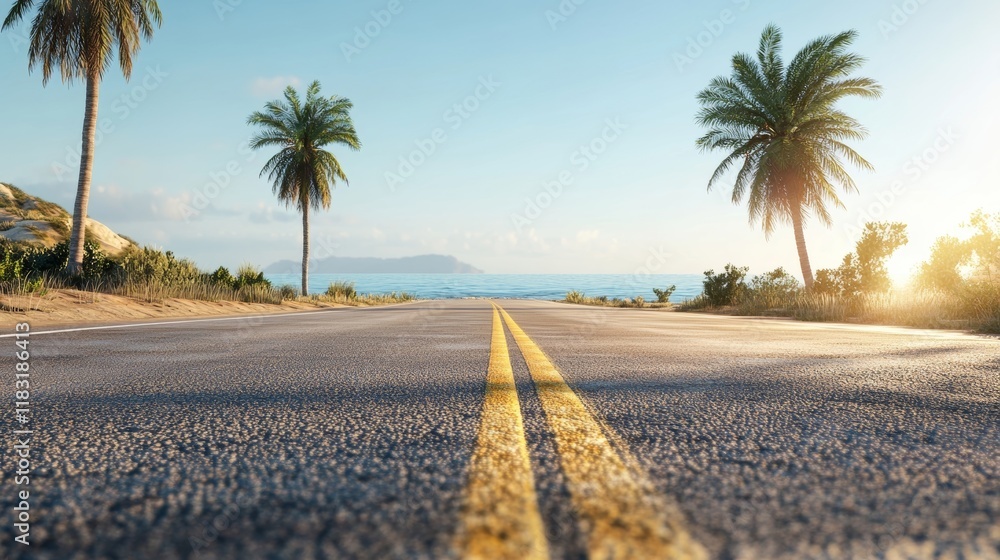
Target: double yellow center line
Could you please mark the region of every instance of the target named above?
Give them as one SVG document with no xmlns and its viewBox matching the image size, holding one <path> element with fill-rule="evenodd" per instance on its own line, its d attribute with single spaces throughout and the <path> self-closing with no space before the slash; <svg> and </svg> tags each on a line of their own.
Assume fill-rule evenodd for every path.
<svg viewBox="0 0 1000 560">
<path fill-rule="evenodd" d="M 680 523 L 679 516 L 656 491 L 639 465 L 625 450 L 617 451 L 606 431 L 540 348 L 505 311 L 494 305 L 492 342 L 486 396 L 476 448 L 471 461 L 460 527 L 454 546 L 460 558 L 521 559 L 548 559 L 548 546 L 540 516 L 515 383 L 501 317 L 509 329 L 526 362 L 555 441 L 567 485 L 584 534 L 589 558 L 601 559 L 638 558 L 674 559 L 707 557 L 703 548 L 691 539 Z"/>
<path fill-rule="evenodd" d="M 537 501 L 520 408 L 505 335 L 498 311 L 495 306 L 486 396 L 476 447 L 471 460 L 462 524 L 456 546 L 463 558 L 522 558 L 528 560 L 548 558 L 548 549 Z"/>
</svg>

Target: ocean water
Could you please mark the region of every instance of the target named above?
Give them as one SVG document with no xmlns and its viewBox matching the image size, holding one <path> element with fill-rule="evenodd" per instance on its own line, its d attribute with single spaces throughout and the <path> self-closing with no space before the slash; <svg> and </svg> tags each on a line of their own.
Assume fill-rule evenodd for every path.
<svg viewBox="0 0 1000 560">
<path fill-rule="evenodd" d="M 652 289 L 677 285 L 671 301 L 678 302 L 692 298 L 701 292 L 703 276 L 699 275 L 673 275 L 669 274 L 641 275 L 541 274 L 310 274 L 309 291 L 316 294 L 324 293 L 332 281 L 353 281 L 359 293 L 409 292 L 423 299 L 473 298 L 562 300 L 570 290 L 582 291 L 588 296 L 607 296 L 611 298 L 633 298 L 640 295 L 648 301 L 656 299 Z M 277 286 L 288 284 L 298 287 L 301 283 L 299 274 L 266 274 L 267 278 Z"/>
</svg>

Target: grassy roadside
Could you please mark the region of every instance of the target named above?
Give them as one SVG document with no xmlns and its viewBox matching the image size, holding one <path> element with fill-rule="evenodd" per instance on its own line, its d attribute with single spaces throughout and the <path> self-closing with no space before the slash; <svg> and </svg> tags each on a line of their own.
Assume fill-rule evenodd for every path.
<svg viewBox="0 0 1000 560">
<path fill-rule="evenodd" d="M 415 301 L 416 297 L 408 293 L 359 294 L 352 284 L 335 283 L 324 293 L 303 297 L 293 286 L 275 286 L 265 278 L 261 270 L 251 265 L 242 265 L 234 274 L 224 267 L 208 272 L 200 270 L 193 262 L 153 248 L 132 246 L 115 255 L 109 255 L 96 243 L 87 241 L 83 274 L 74 278 L 64 274 L 69 253 L 66 242 L 46 247 L 13 242 L 0 242 L 0 318 L 15 321 L 31 320 L 46 324 L 73 324 L 154 318 L 210 316 L 224 314 L 267 313 L 344 306 L 363 307 Z"/>
<path fill-rule="evenodd" d="M 647 301 L 645 297 L 639 295 L 632 298 L 610 298 L 606 296 L 589 297 L 580 291 L 569 291 L 562 302 L 566 303 L 602 307 L 633 308 L 666 309 L 672 309 L 676 306 L 669 301 L 677 286 L 671 286 L 663 290 L 653 289 L 655 299 Z"/>
<path fill-rule="evenodd" d="M 666 311 L 752 317 L 777 317 L 809 322 L 825 322 L 971 331 L 986 334 L 1000 334 L 1000 309 L 996 308 L 997 295 L 969 294 L 966 298 L 943 292 L 912 290 L 865 295 L 855 298 L 846 298 L 824 294 L 795 293 L 783 298 L 750 293 L 731 305 L 713 305 L 704 294 L 679 304 L 665 303 L 647 303 L 641 298 L 627 299 L 567 296 L 561 303 L 605 307 L 658 309 Z"/>
<path fill-rule="evenodd" d="M 972 296 L 962 297 L 943 292 L 915 290 L 900 290 L 848 298 L 825 294 L 800 293 L 773 306 L 763 305 L 751 300 L 738 301 L 735 305 L 715 306 L 700 298 L 680 304 L 678 311 L 748 316 L 784 317 L 807 322 L 826 322 L 972 331 L 987 334 L 1000 334 L 1000 318 L 995 299 Z"/>
<path fill-rule="evenodd" d="M 368 307 L 415 301 L 389 295 L 364 295 L 352 299 L 322 295 L 286 299 L 278 303 L 266 303 L 225 300 L 212 301 L 171 297 L 153 300 L 99 292 L 73 289 L 55 289 L 40 293 L 0 293 L 0 323 L 10 325 L 26 321 L 35 326 L 78 325 L 130 321 L 275 314 L 343 307 Z"/>
<path fill-rule="evenodd" d="M 846 254 L 838 268 L 817 270 L 813 284 L 804 287 L 798 279 L 781 268 L 748 278 L 749 268 L 727 264 L 721 272 L 705 271 L 702 294 L 681 304 L 676 310 L 748 316 L 786 317 L 806 321 L 869 324 L 938 329 L 961 329 L 1000 335 L 1000 215 L 977 211 L 961 227 L 967 232 L 964 238 L 946 236 L 939 238 L 931 249 L 929 259 L 922 264 L 906 287 L 894 286 L 887 269 L 887 261 L 897 249 L 908 243 L 905 224 L 876 222 L 866 224 L 852 253 Z M 605 298 L 589 298 L 576 291 L 569 293 L 564 301 L 577 304 L 643 307 L 644 300 L 609 300 Z M 665 292 L 654 290 L 658 296 Z"/>
</svg>

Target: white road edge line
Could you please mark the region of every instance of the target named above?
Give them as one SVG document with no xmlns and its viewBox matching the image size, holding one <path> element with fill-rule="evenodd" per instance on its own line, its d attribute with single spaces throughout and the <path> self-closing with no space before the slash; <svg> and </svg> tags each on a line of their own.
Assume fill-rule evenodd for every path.
<svg viewBox="0 0 1000 560">
<path fill-rule="evenodd" d="M 101 330 L 108 330 L 169 325 L 208 322 L 217 322 L 241 320 L 248 320 L 285 317 L 310 315 L 328 313 L 340 310 L 352 310 L 375 309 L 415 304 L 420 302 L 410 302 L 406 303 L 364 308 L 352 307 L 343 307 L 314 311 L 306 311 L 280 314 L 254 315 L 213 318 L 192 319 L 157 322 L 112 325 L 72 328 L 44 331 L 33 331 L 29 334 L 33 336 L 48 334 L 55 334 Z M 9 338 L 18 336 L 18 334 L 3 334 L 0 338 Z M 20 333 L 21 337 L 26 333 Z M 30 320 L 20 322 L 30 322 Z"/>
</svg>

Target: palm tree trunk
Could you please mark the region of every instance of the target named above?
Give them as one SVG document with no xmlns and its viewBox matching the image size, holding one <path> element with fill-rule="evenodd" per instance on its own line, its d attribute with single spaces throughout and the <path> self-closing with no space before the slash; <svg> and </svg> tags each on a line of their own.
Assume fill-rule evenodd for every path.
<svg viewBox="0 0 1000 560">
<path fill-rule="evenodd" d="M 804 235 L 803 223 L 801 209 L 795 208 L 792 212 L 792 220 L 803 279 L 807 290 L 811 289 L 814 283 L 814 279 Z"/>
<path fill-rule="evenodd" d="M 77 276 L 81 274 L 84 255 L 86 229 L 87 211 L 91 186 L 93 158 L 98 111 L 100 76 L 95 74 L 87 77 L 86 107 L 82 138 L 82 144 L 77 195 L 75 201 L 69 246 L 70 252 L 67 269 L 67 273 L 72 276 Z"/>
<path fill-rule="evenodd" d="M 302 205 L 303 227 L 303 243 L 302 266 L 302 295 L 308 297 L 308 279 L 309 257 L 310 250 L 309 245 L 309 205 L 307 203 Z"/>
</svg>

